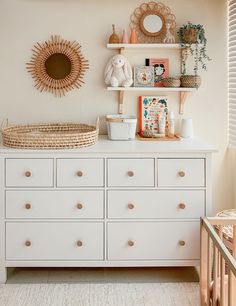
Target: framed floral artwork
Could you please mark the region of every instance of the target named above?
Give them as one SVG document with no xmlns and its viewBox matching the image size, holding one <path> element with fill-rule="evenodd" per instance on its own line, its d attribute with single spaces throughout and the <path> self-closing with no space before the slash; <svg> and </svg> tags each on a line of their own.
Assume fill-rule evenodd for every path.
<svg viewBox="0 0 236 306">
<path fill-rule="evenodd" d="M 154 85 L 154 68 L 149 66 L 138 66 L 134 67 L 134 86 L 137 87 L 153 87 Z"/>
</svg>

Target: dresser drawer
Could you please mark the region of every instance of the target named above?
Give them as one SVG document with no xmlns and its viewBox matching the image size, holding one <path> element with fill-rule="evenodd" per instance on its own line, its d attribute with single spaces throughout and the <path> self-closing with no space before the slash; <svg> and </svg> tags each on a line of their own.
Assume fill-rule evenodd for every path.
<svg viewBox="0 0 236 306">
<path fill-rule="evenodd" d="M 199 259 L 200 242 L 199 235 L 199 222 L 178 222 L 133 222 L 109 223 L 108 228 L 108 260 L 168 260 Z"/>
<path fill-rule="evenodd" d="M 103 223 L 40 223 L 20 222 L 18 223 L 6 223 L 6 260 L 103 260 Z"/>
<path fill-rule="evenodd" d="M 155 170 L 155 163 L 154 159 L 108 159 L 108 186 L 113 187 L 154 187 L 155 182 L 154 180 L 155 174 L 154 176 Z"/>
<path fill-rule="evenodd" d="M 57 159 L 57 186 L 60 187 L 104 187 L 104 159 Z"/>
<path fill-rule="evenodd" d="M 204 159 L 158 159 L 158 186 L 161 187 L 205 187 L 205 163 Z"/>
<path fill-rule="evenodd" d="M 205 214 L 205 191 L 188 191 L 184 190 L 178 191 L 150 191 L 128 190 L 126 191 L 108 191 L 108 218 L 154 218 L 172 218 L 176 219 L 181 218 L 199 218 Z"/>
<path fill-rule="evenodd" d="M 53 187 L 53 159 L 6 159 L 6 186 L 9 187 Z"/>
<path fill-rule="evenodd" d="M 90 190 L 82 191 L 36 191 L 23 190 L 19 191 L 6 191 L 6 218 L 24 218 L 28 219 L 33 218 L 68 218 L 72 219 L 87 218 L 103 218 L 104 195 L 103 191 L 94 191 Z"/>
</svg>

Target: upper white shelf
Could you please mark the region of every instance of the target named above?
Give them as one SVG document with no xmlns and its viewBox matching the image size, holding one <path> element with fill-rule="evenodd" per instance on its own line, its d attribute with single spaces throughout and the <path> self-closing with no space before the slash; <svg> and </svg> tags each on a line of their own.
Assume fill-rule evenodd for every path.
<svg viewBox="0 0 236 306">
<path fill-rule="evenodd" d="M 163 43 L 151 44 L 146 43 L 142 44 L 107 44 L 107 48 L 110 49 L 147 49 L 181 49 L 181 47 L 179 43 L 171 44 L 161 44 Z"/>
<path fill-rule="evenodd" d="M 178 88 L 170 87 L 108 87 L 107 90 L 112 91 L 151 91 L 168 92 L 192 92 L 198 90 L 195 88 L 177 87 Z"/>
</svg>

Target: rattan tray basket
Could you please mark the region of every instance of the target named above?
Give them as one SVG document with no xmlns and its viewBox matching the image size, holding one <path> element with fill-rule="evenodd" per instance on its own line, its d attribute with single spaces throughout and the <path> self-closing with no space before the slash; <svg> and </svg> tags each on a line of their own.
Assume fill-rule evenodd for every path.
<svg viewBox="0 0 236 306">
<path fill-rule="evenodd" d="M 43 124 L 21 125 L 9 126 L 2 129 L 2 135 L 3 145 L 9 147 L 15 148 L 34 149 L 68 149 L 84 147 L 93 145 L 97 142 L 99 129 L 98 128 L 98 121 L 96 126 L 88 125 L 84 124 L 68 123 L 57 123 Z"/>
</svg>

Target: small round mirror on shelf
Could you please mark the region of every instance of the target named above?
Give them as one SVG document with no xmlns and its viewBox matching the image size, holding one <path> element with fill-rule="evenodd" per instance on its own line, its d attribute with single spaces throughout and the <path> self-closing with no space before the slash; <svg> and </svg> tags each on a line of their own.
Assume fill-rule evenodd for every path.
<svg viewBox="0 0 236 306">
<path fill-rule="evenodd" d="M 142 21 L 141 20 L 142 24 L 141 27 L 143 31 L 144 31 L 146 35 L 150 36 L 154 35 L 158 35 L 158 33 L 162 30 L 164 25 L 163 18 L 156 14 L 149 14 L 145 16 L 144 17 Z"/>
<path fill-rule="evenodd" d="M 167 25 L 170 32 L 172 33 L 176 27 L 175 16 L 171 12 L 170 8 L 162 4 L 164 3 L 151 1 L 147 3 L 143 3 L 138 7 L 134 11 L 130 18 L 130 28 L 136 32 L 139 43 L 162 43 L 166 35 L 167 31 Z"/>
<path fill-rule="evenodd" d="M 59 53 L 55 53 L 48 57 L 46 61 L 45 60 L 45 65 L 46 73 L 52 78 L 56 80 L 60 80 L 63 79 L 68 76 L 71 72 L 71 62 L 69 58 L 65 54 Z"/>
</svg>

